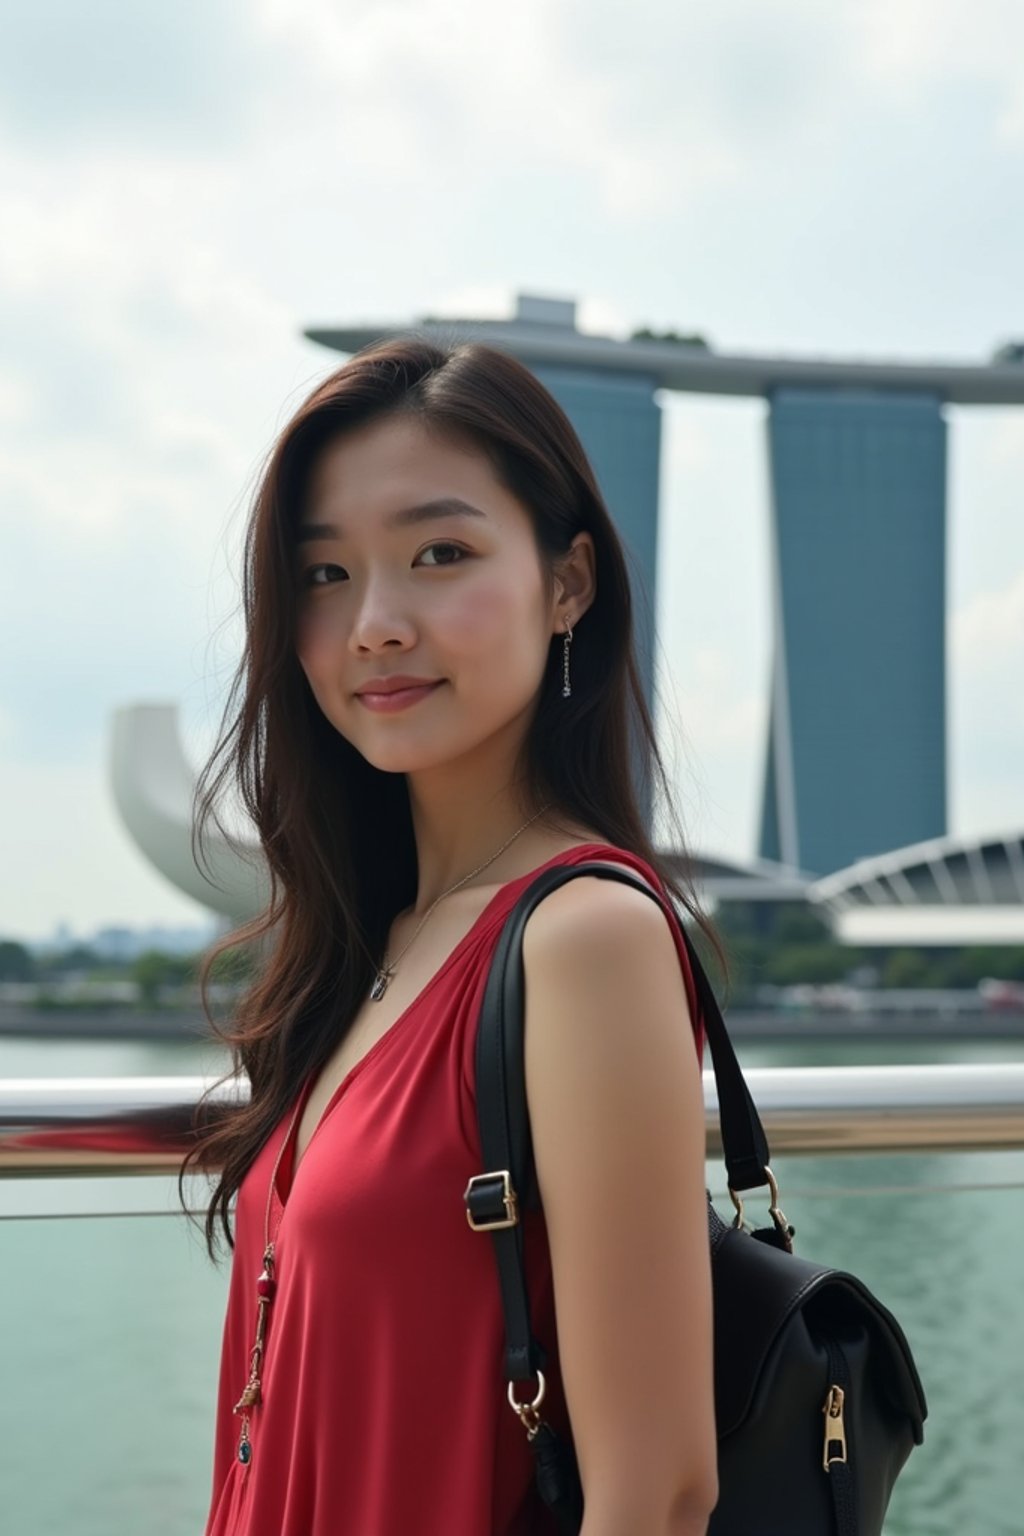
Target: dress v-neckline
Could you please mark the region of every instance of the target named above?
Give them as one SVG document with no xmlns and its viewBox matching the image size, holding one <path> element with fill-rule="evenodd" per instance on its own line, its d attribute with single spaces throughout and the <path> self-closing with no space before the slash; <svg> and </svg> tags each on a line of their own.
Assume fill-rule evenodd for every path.
<svg viewBox="0 0 1024 1536">
<path fill-rule="evenodd" d="M 282 1149 L 271 1196 L 283 1210 L 287 1205 L 298 1173 L 305 1161 L 313 1141 L 331 1112 L 357 1076 L 382 1053 L 383 1048 L 393 1039 L 418 1005 L 449 970 L 475 936 L 477 931 L 511 888 L 532 879 L 568 854 L 613 846 L 602 841 L 574 845 L 554 855 L 547 861 L 501 885 L 464 934 L 430 977 L 388 1028 L 347 1072 L 331 1094 L 314 1127 L 299 1163 L 299 1170 L 294 1167 L 295 1148 L 299 1125 L 317 1074 L 309 1072 L 299 1092 L 299 1104 L 287 1135 L 288 1145 Z"/>
</svg>

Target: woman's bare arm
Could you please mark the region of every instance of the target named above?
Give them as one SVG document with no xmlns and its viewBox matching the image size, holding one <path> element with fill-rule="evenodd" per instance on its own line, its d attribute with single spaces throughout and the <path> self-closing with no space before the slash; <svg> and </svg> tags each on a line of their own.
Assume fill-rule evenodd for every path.
<svg viewBox="0 0 1024 1536">
<path fill-rule="evenodd" d="M 701 1078 L 679 958 L 666 916 L 649 898 L 623 884 L 582 876 L 548 896 L 526 923 L 523 949 L 526 984 L 526 1082 L 536 1162 L 552 1257 L 561 1367 L 585 1496 L 584 1536 L 701 1536 L 717 1497 L 712 1361 L 712 1304 L 705 1187 L 705 1132 Z"/>
</svg>

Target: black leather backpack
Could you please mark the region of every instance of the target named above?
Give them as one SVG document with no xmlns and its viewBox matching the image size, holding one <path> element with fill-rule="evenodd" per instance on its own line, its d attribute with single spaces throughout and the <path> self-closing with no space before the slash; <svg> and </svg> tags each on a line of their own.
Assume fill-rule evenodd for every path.
<svg viewBox="0 0 1024 1536">
<path fill-rule="evenodd" d="M 740 1069 L 717 1002 L 688 936 L 683 929 L 712 1057 L 729 1189 L 738 1213 L 729 1226 L 719 1216 L 707 1192 L 714 1306 L 714 1377 L 720 1499 L 709 1521 L 708 1536 L 880 1536 L 892 1488 L 913 1447 L 922 1443 L 927 1404 L 907 1340 L 895 1318 L 856 1277 L 793 1254 L 792 1233 L 781 1211 L 765 1133 Z M 566 881 L 586 874 L 627 881 L 668 909 L 667 903 L 644 879 L 621 866 L 590 862 L 550 868 L 520 896 L 499 937 L 485 989 L 476 1045 L 477 1109 L 485 1171 L 471 1178 L 464 1194 L 469 1226 L 492 1234 L 505 1319 L 507 1396 L 524 1424 L 535 1459 L 537 1487 L 566 1536 L 578 1536 L 584 1500 L 573 1447 L 542 1419 L 544 1350 L 531 1331 L 518 1202 L 539 1205 L 525 1091 L 522 939 L 525 922 L 539 900 Z M 770 1188 L 772 1226 L 750 1232 L 743 1223 L 739 1192 L 758 1187 Z M 533 1401 L 517 1399 L 514 1385 L 537 1380 Z"/>
</svg>

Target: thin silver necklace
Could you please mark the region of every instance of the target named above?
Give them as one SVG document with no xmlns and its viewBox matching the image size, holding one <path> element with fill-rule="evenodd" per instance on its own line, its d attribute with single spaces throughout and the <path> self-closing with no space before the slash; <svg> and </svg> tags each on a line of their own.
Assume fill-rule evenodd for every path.
<svg viewBox="0 0 1024 1536">
<path fill-rule="evenodd" d="M 389 965 L 387 952 L 380 968 L 376 973 L 369 995 L 371 1000 L 376 1002 L 382 999 L 393 976 L 395 969 L 438 903 L 492 863 L 527 827 L 549 808 L 550 802 L 547 802 L 514 833 L 487 860 L 439 895 L 427 910 L 410 939 L 396 958 Z"/>
</svg>

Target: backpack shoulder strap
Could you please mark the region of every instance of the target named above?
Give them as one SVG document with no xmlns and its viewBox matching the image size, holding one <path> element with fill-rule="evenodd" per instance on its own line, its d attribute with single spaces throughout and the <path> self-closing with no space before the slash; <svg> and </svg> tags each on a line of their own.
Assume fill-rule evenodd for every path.
<svg viewBox="0 0 1024 1536">
<path fill-rule="evenodd" d="M 544 1351 L 531 1333 L 524 1267 L 521 1205 L 539 1205 L 525 1086 L 523 932 L 528 918 L 542 898 L 567 881 L 588 874 L 632 884 L 668 910 L 664 898 L 640 875 L 618 863 L 589 861 L 547 869 L 522 893 L 504 923 L 489 969 L 478 1025 L 475 1056 L 477 1112 L 484 1172 L 471 1178 L 464 1194 L 467 1218 L 474 1231 L 489 1232 L 494 1242 L 506 1321 L 506 1373 L 510 1381 L 529 1379 L 544 1365 Z M 718 1005 L 692 944 L 680 924 L 696 983 L 718 1088 L 719 1111 L 730 1186 L 737 1190 L 767 1184 L 768 1144 L 733 1050 Z"/>
</svg>

